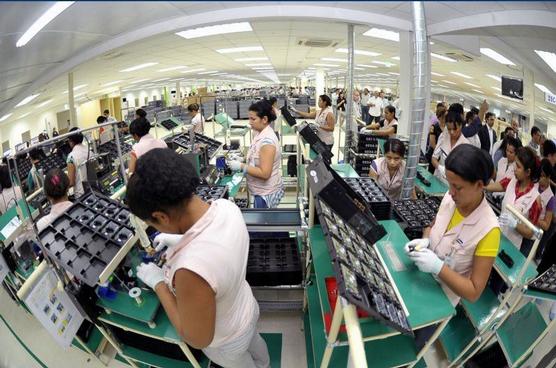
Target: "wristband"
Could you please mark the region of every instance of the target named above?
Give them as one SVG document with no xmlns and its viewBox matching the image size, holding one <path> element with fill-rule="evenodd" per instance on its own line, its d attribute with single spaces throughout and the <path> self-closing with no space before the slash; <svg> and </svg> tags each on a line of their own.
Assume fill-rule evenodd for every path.
<svg viewBox="0 0 556 368">
<path fill-rule="evenodd" d="M 242 170 L 244 175 L 247 174 L 248 165 L 246 164 L 242 164 L 243 166 L 243 170 Z"/>
</svg>

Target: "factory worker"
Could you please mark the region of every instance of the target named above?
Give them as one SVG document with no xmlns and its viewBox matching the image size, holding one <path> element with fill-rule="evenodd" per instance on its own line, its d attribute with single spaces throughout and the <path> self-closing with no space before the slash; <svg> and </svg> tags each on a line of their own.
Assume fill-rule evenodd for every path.
<svg viewBox="0 0 556 368">
<path fill-rule="evenodd" d="M 10 177 L 10 173 L 8 165 L 1 164 L 0 167 L 0 183 L 1 189 L 0 196 L 1 194 L 0 203 L 0 213 L 3 214 L 10 208 L 15 205 L 18 200 L 22 199 L 22 192 L 20 186 L 13 184 Z"/>
<path fill-rule="evenodd" d="M 200 112 L 199 109 L 200 111 L 199 105 L 195 103 L 188 105 L 187 109 L 192 117 L 191 124 L 194 125 L 194 132 L 199 134 L 203 134 L 204 130 L 204 122 L 205 122 L 204 118 Z"/>
<path fill-rule="evenodd" d="M 378 184 L 383 188 L 392 200 L 400 198 L 404 173 L 405 171 L 406 163 L 404 159 L 405 151 L 405 145 L 398 139 L 389 139 L 384 146 L 385 156 L 372 161 L 369 176 L 376 180 Z"/>
<path fill-rule="evenodd" d="M 276 119 L 273 109 L 269 102 L 264 99 L 253 104 L 249 108 L 249 123 L 254 134 L 252 142 L 247 155 L 246 163 L 243 163 L 238 160 L 229 161 L 228 165 L 232 171 L 242 171 L 247 178 L 247 186 L 249 191 L 254 197 L 254 208 L 276 208 L 284 194 L 284 190 L 281 173 L 281 147 L 278 138 L 275 133 L 270 124 Z"/>
<path fill-rule="evenodd" d="M 315 119 L 315 123 L 317 127 L 317 135 L 331 151 L 334 143 L 334 138 L 333 134 L 334 132 L 335 120 L 332 108 L 332 100 L 325 94 L 319 96 L 318 103 L 319 109 L 309 113 L 296 110 L 293 106 L 291 109 L 301 116 L 308 119 Z M 340 107 L 338 104 L 338 108 L 340 111 Z"/>
<path fill-rule="evenodd" d="M 149 134 L 151 127 L 150 122 L 145 118 L 140 117 L 131 122 L 129 129 L 131 135 L 137 143 L 133 145 L 130 157 L 128 168 L 130 174 L 135 171 L 136 163 L 137 159 L 142 155 L 155 148 L 167 148 L 167 144 L 163 140 L 155 138 Z"/>
<path fill-rule="evenodd" d="M 391 137 L 397 133 L 398 122 L 396 118 L 396 108 L 390 105 L 384 108 L 384 113 L 385 119 L 380 123 L 372 123 L 362 130 L 363 133 L 370 131 L 373 135 L 381 137 Z"/>
<path fill-rule="evenodd" d="M 29 158 L 31 161 L 31 170 L 30 170 L 26 180 L 27 182 L 27 189 L 29 193 L 33 193 L 42 186 L 42 182 L 43 180 L 39 172 L 37 167 L 40 160 L 44 155 L 41 149 L 37 148 L 33 148 L 29 153 Z"/>
<path fill-rule="evenodd" d="M 137 277 L 155 291 L 172 324 L 185 343 L 204 352 L 215 363 L 226 368 L 268 368 L 270 363 L 266 344 L 256 330 L 256 325 L 259 318 L 259 307 L 245 278 L 249 246 L 249 235 L 239 208 L 229 200 L 219 199 L 208 204 L 194 193 L 199 181 L 193 166 L 185 157 L 169 149 L 154 149 L 139 158 L 135 172 L 129 180 L 127 187 L 127 201 L 131 212 L 162 233 L 156 237 L 154 242 L 158 249 L 168 247 L 165 254 L 166 262 L 162 269 L 153 263 L 139 265 L 137 269 Z"/>
<path fill-rule="evenodd" d="M 542 209 L 542 205 L 538 189 L 538 182 L 540 175 L 540 163 L 535 152 L 529 147 L 522 147 L 517 150 L 516 166 L 513 178 L 505 178 L 498 182 L 489 184 L 485 190 L 496 192 L 505 192 L 502 204 L 502 212 L 499 219 L 503 234 L 520 250 L 524 238 L 529 239 L 533 238 L 533 232 L 523 224 L 518 222 L 518 220 L 505 209 L 507 204 L 511 204 L 526 218 L 533 224 L 537 226 Z"/>
<path fill-rule="evenodd" d="M 506 136 L 503 141 L 501 148 L 505 151 L 503 157 L 498 161 L 497 168 L 496 177 L 495 181 L 498 182 L 505 178 L 513 178 L 516 166 L 516 152 L 521 146 L 520 142 L 516 139 L 510 136 Z"/>
<path fill-rule="evenodd" d="M 70 182 L 68 177 L 60 168 L 56 168 L 49 170 L 45 177 L 43 190 L 51 205 L 50 213 L 37 221 L 37 228 L 39 232 L 41 231 L 74 204 L 68 200 L 68 191 Z"/>
<path fill-rule="evenodd" d="M 73 187 L 74 195 L 77 198 L 84 194 L 83 181 L 87 180 L 87 169 L 85 164 L 89 157 L 89 148 L 83 144 L 84 137 L 81 132 L 77 132 L 68 137 L 69 144 L 71 148 L 71 151 L 67 158 L 67 169 L 70 182 L 70 187 Z M 71 128 L 74 130 L 78 130 L 78 128 Z"/>
<path fill-rule="evenodd" d="M 416 239 L 406 244 L 406 253 L 421 271 L 431 273 L 439 279 L 443 289 L 454 306 L 458 303 L 461 297 L 473 302 L 479 298 L 485 287 L 498 252 L 500 240 L 500 230 L 497 218 L 485 198 L 483 191 L 493 174 L 493 163 L 487 152 L 466 143 L 454 148 L 446 159 L 446 174 L 450 189 L 443 198 L 432 226 L 424 230 L 422 239 Z"/>
<path fill-rule="evenodd" d="M 550 161 L 546 158 L 541 160 L 540 169 L 540 176 L 538 186 L 542 208 L 538 223 L 540 228 L 544 231 L 536 254 L 537 258 L 540 258 L 546 245 L 551 239 L 554 233 L 555 227 L 553 222 L 554 218 L 553 214 L 556 207 L 556 199 L 551 187 L 551 179 L 554 175 L 554 170 Z M 530 250 L 524 249 L 522 244 L 522 252 L 528 255 Z M 531 247 L 533 242 L 529 242 Z"/>
<path fill-rule="evenodd" d="M 456 112 L 449 112 L 445 118 L 446 130 L 441 133 L 432 156 L 432 164 L 435 169 L 434 175 L 438 177 L 443 183 L 448 183 L 445 171 L 445 161 L 447 157 L 454 148 L 462 144 L 469 144 L 469 141 L 462 135 L 462 128 L 464 124 L 462 116 Z"/>
</svg>

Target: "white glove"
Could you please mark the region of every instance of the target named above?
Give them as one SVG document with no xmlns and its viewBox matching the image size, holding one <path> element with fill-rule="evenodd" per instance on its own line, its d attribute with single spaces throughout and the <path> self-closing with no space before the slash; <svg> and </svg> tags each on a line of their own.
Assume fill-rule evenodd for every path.
<svg viewBox="0 0 556 368">
<path fill-rule="evenodd" d="M 431 249 L 426 248 L 418 251 L 414 251 L 409 253 L 409 257 L 415 264 L 421 272 L 425 272 L 435 274 L 433 275 L 438 275 L 442 268 L 444 263 Z"/>
<path fill-rule="evenodd" d="M 439 165 L 437 168 L 438 171 L 443 178 L 446 178 L 446 173 L 445 166 L 443 165 Z"/>
<path fill-rule="evenodd" d="M 228 155 L 229 161 L 235 161 L 244 162 L 244 158 L 238 153 L 231 153 Z"/>
<path fill-rule="evenodd" d="M 499 225 L 503 227 L 505 227 L 504 226 L 508 228 L 513 229 L 517 226 L 518 222 L 518 221 L 515 217 L 510 214 L 506 212 L 503 212 L 498 219 Z"/>
<path fill-rule="evenodd" d="M 405 244 L 404 249 L 407 255 L 414 251 L 418 251 L 429 247 L 430 242 L 429 238 L 418 238 L 420 239 L 415 239 Z M 415 249 L 411 251 L 410 247 Z"/>
<path fill-rule="evenodd" d="M 154 263 L 149 263 L 147 264 L 143 263 L 137 267 L 137 277 L 145 284 L 154 290 L 157 285 L 165 279 L 163 270 Z"/>
<path fill-rule="evenodd" d="M 242 171 L 242 165 L 243 165 L 240 161 L 236 160 L 231 160 L 227 163 L 229 167 L 232 171 Z"/>
<path fill-rule="evenodd" d="M 158 252 L 164 249 L 165 247 L 169 249 L 170 248 L 176 245 L 182 237 L 184 235 L 178 234 L 171 234 L 161 233 L 154 238 L 153 243 L 156 252 L 157 251 Z"/>
</svg>

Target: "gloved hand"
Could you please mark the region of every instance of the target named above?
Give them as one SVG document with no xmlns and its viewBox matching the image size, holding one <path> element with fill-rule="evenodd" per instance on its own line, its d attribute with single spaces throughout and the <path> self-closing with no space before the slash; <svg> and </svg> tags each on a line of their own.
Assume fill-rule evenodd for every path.
<svg viewBox="0 0 556 368">
<path fill-rule="evenodd" d="M 498 219 L 499 224 L 500 226 L 504 226 L 508 228 L 513 229 L 517 226 L 518 222 L 518 221 L 515 217 L 510 214 L 506 212 L 503 212 Z"/>
<path fill-rule="evenodd" d="M 235 161 L 244 162 L 244 157 L 238 153 L 230 153 L 228 156 L 229 161 Z"/>
<path fill-rule="evenodd" d="M 410 254 L 412 251 L 409 247 L 413 247 L 417 248 L 413 250 L 413 251 L 417 251 L 428 248 L 430 242 L 429 238 L 418 238 L 420 239 L 415 239 L 405 244 L 404 249 L 406 253 L 406 254 Z"/>
<path fill-rule="evenodd" d="M 233 171 L 240 171 L 242 170 L 242 166 L 243 164 L 238 160 L 232 160 L 228 162 L 228 164 L 229 168 Z"/>
<path fill-rule="evenodd" d="M 418 251 L 414 251 L 409 253 L 409 257 L 415 264 L 421 272 L 425 272 L 430 273 L 437 275 L 441 270 L 444 264 L 444 263 L 431 249 L 426 248 Z"/>
<path fill-rule="evenodd" d="M 152 262 L 147 264 L 143 263 L 137 267 L 137 276 L 141 281 L 154 290 L 157 285 L 161 282 L 164 282 L 164 273 L 162 269 Z"/>
<path fill-rule="evenodd" d="M 437 168 L 438 171 L 442 177 L 446 178 L 446 173 L 445 166 L 443 165 L 439 165 Z"/>
<path fill-rule="evenodd" d="M 155 237 L 153 241 L 153 244 L 155 248 L 155 251 L 159 252 L 160 251 L 164 249 L 165 247 L 169 249 L 177 244 L 183 235 L 179 234 L 171 234 L 161 233 Z"/>
</svg>

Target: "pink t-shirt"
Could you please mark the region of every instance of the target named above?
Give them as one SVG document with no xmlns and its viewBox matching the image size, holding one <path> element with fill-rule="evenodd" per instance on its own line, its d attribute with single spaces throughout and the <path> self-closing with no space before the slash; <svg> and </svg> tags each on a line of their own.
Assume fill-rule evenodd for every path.
<svg viewBox="0 0 556 368">
<path fill-rule="evenodd" d="M 141 138 L 138 143 L 133 145 L 133 152 L 137 158 L 153 149 L 158 148 L 167 148 L 167 144 L 163 140 L 155 138 L 149 134 L 147 134 Z"/>
<path fill-rule="evenodd" d="M 167 252 L 167 262 L 164 268 L 167 283 L 172 291 L 175 271 L 183 268 L 194 272 L 205 280 L 211 287 L 216 295 L 216 316 L 214 338 L 208 347 L 218 347 L 245 333 L 249 329 L 254 317 L 258 312 L 258 305 L 246 280 L 246 271 L 249 247 L 249 235 L 240 210 L 236 205 L 225 199 L 213 201 L 208 211 L 183 236 L 178 244 Z"/>
</svg>

